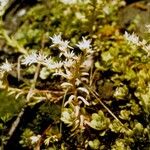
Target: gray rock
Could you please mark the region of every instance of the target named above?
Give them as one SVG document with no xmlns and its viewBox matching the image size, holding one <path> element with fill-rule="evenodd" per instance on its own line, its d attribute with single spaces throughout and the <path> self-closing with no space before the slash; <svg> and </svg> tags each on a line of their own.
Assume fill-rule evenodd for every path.
<svg viewBox="0 0 150 150">
<path fill-rule="evenodd" d="M 142 1 L 134 3 L 130 5 L 129 5 L 123 9 L 121 11 L 120 9 L 119 18 L 119 25 L 122 27 L 120 28 L 124 28 L 130 31 L 135 31 L 139 36 L 143 37 L 147 37 L 148 35 L 147 36 L 147 31 L 145 25 L 150 24 L 150 2 L 149 0 L 147 1 Z"/>
</svg>

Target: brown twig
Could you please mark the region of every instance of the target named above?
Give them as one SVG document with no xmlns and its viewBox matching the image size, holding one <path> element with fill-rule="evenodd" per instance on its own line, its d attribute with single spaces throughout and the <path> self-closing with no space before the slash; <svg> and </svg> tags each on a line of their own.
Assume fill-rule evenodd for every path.
<svg viewBox="0 0 150 150">
<path fill-rule="evenodd" d="M 99 102 L 109 113 L 113 118 L 119 122 L 121 126 L 128 130 L 131 130 L 123 124 L 115 115 L 107 106 L 103 103 L 99 97 L 98 93 L 90 88 L 88 85 L 85 85 L 90 92 Z"/>
</svg>

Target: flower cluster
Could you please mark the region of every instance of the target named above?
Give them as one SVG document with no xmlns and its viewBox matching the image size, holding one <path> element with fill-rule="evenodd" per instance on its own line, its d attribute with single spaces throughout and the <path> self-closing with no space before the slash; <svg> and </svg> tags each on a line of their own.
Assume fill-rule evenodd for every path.
<svg viewBox="0 0 150 150">
<path fill-rule="evenodd" d="M 126 40 L 130 43 L 134 44 L 134 45 L 142 47 L 147 53 L 149 57 L 150 54 L 150 44 L 147 43 L 146 40 L 143 39 L 141 42 L 140 38 L 134 33 L 130 34 L 127 32 L 125 32 L 124 36 Z"/>
<path fill-rule="evenodd" d="M 47 56 L 41 53 L 37 54 L 38 53 L 33 53 L 29 55 L 25 56 L 24 60 L 22 62 L 23 65 L 29 65 L 37 63 L 39 63 L 47 67 L 49 68 L 47 69 L 55 69 L 55 71 L 54 75 L 59 75 L 69 80 L 73 78 L 73 71 L 71 70 L 74 70 L 73 66 L 79 62 L 77 61 L 81 61 L 80 59 L 81 55 L 77 56 L 74 52 L 72 47 L 70 46 L 69 45 L 69 41 L 66 41 L 62 40 L 61 34 L 57 34 L 59 35 L 55 35 L 52 37 L 50 37 L 53 43 L 51 47 L 57 47 L 60 51 L 59 57 L 61 58 L 62 56 L 66 58 L 59 61 L 52 61 L 54 60 L 50 57 L 47 57 Z M 86 40 L 83 36 L 83 40 L 77 44 L 75 45 L 78 47 L 84 52 L 85 56 L 84 60 L 82 60 L 82 63 L 79 65 L 85 66 L 83 67 L 87 66 L 87 62 L 89 64 L 91 64 L 91 60 L 89 58 L 93 52 L 93 51 L 91 48 L 91 40 Z"/>
<path fill-rule="evenodd" d="M 89 50 L 90 53 L 91 46 L 90 43 L 91 45 L 91 40 L 86 40 L 83 36 L 82 38 L 83 40 L 76 45 L 80 48 L 80 49 L 84 51 L 85 50 Z"/>
<path fill-rule="evenodd" d="M 87 39 L 83 38 L 83 41 L 82 41 L 75 45 L 78 46 L 81 50 L 85 54 L 81 55 L 76 56 L 74 52 L 69 50 L 69 49 L 64 50 L 66 51 L 62 51 L 60 48 L 60 56 L 62 56 L 62 54 L 65 58 L 65 60 L 61 62 L 63 62 L 64 69 L 65 67 L 65 72 L 61 70 L 58 71 L 60 72 L 56 72 L 55 75 L 60 75 L 66 78 L 67 79 L 71 80 L 73 78 L 74 74 L 75 67 L 74 69 L 75 63 L 77 66 L 78 62 L 79 64 L 80 62 L 79 67 L 85 67 L 85 66 L 87 63 L 89 56 L 94 52 L 91 49 L 90 40 L 85 40 Z M 83 55 L 85 55 L 85 59 L 84 57 L 82 61 L 81 58 Z"/>
<path fill-rule="evenodd" d="M 53 69 L 54 71 L 53 75 L 56 76 L 60 76 L 66 79 L 67 80 L 60 85 L 64 89 L 70 89 L 74 87 L 77 91 L 81 93 L 85 93 L 86 95 L 90 95 L 89 94 L 88 90 L 84 87 L 80 86 L 82 82 L 88 82 L 88 72 L 87 72 L 91 66 L 93 62 L 92 57 L 93 51 L 91 47 L 91 40 L 86 40 L 86 38 L 82 37 L 82 41 L 78 42 L 79 43 L 75 45 L 81 50 L 81 53 L 78 55 L 75 54 L 73 48 L 69 45 L 69 41 L 66 41 L 62 40 L 61 34 L 59 34 L 49 38 L 52 40 L 52 47 L 54 46 L 58 48 L 60 52 L 59 57 L 59 61 L 55 61 L 50 57 L 52 56 L 49 57 L 41 53 L 37 54 L 38 53 L 33 53 L 25 57 L 22 62 L 23 65 L 29 65 L 37 63 L 40 64 L 44 65 L 48 69 Z M 76 97 L 75 95 L 71 95 L 68 100 L 65 104 L 66 105 L 72 101 L 73 99 L 77 99 L 83 101 L 86 105 L 90 105 L 89 104 L 85 98 L 80 95 Z"/>
<path fill-rule="evenodd" d="M 63 41 L 61 37 L 61 34 L 58 35 L 55 35 L 52 37 L 49 38 L 52 40 L 52 46 L 54 46 L 58 48 L 60 52 L 59 56 L 60 60 L 59 62 L 55 62 L 55 65 L 56 63 L 58 67 L 59 68 L 55 69 L 54 75 L 58 75 L 66 79 L 66 81 L 61 84 L 61 87 L 64 89 L 74 89 L 74 92 L 70 95 L 68 99 L 65 103 L 64 105 L 66 106 L 67 104 L 72 103 L 73 100 L 77 100 L 82 102 L 86 105 L 89 105 L 89 102 L 87 101 L 88 95 L 89 97 L 89 92 L 85 87 L 81 86 L 81 83 L 84 82 L 88 82 L 88 74 L 87 70 L 88 72 L 89 64 L 91 68 L 92 62 L 92 57 L 93 51 L 91 47 L 91 40 L 87 40 L 86 38 L 82 37 L 82 41 L 79 42 L 75 45 L 83 52 L 78 55 L 75 54 L 73 48 L 70 46 L 68 41 Z M 82 93 L 84 94 L 82 95 L 76 95 L 76 93 Z M 86 98 L 83 95 L 87 95 Z"/>
</svg>

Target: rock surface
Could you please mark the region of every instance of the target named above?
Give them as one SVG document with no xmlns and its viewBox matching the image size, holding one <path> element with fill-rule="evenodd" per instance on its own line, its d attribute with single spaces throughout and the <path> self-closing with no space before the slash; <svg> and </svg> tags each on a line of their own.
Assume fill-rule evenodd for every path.
<svg viewBox="0 0 150 150">
<path fill-rule="evenodd" d="M 120 28 L 128 29 L 132 31 L 134 31 L 139 35 L 142 37 L 146 37 L 147 36 L 146 29 L 145 25 L 150 24 L 150 1 L 149 1 L 143 0 L 145 1 L 141 1 L 139 2 L 133 3 L 129 5 L 120 11 L 119 16 L 120 20 L 119 18 L 119 25 L 122 27 Z"/>
</svg>

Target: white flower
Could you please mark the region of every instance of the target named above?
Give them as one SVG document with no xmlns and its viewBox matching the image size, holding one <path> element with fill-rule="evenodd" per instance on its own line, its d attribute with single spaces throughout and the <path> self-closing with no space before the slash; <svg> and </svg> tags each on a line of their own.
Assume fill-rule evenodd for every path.
<svg viewBox="0 0 150 150">
<path fill-rule="evenodd" d="M 5 63 L 4 63 L 0 66 L 0 70 L 8 72 L 12 70 L 12 64 L 9 63 L 7 59 L 6 59 Z"/>
<path fill-rule="evenodd" d="M 64 51 L 68 48 L 73 48 L 69 46 L 69 41 L 65 40 L 64 42 L 62 39 L 61 34 L 56 35 L 56 34 L 52 37 L 49 38 L 51 39 L 53 44 L 52 47 L 55 46 L 56 46 L 62 51 Z"/>
<path fill-rule="evenodd" d="M 44 64 L 49 68 L 52 68 L 53 66 L 53 61 L 51 57 L 48 58 L 44 60 Z"/>
<path fill-rule="evenodd" d="M 56 34 L 52 37 L 49 38 L 52 40 L 53 45 L 51 46 L 55 45 L 54 46 L 58 45 L 62 42 L 61 35 L 61 34 L 56 35 Z"/>
<path fill-rule="evenodd" d="M 37 62 L 37 57 L 39 56 L 35 53 L 33 53 L 29 55 L 25 57 L 25 58 L 22 63 L 22 64 L 26 65 L 30 65 Z"/>
<path fill-rule="evenodd" d="M 52 66 L 52 69 L 61 69 L 63 65 L 63 62 L 59 61 L 61 62 L 54 62 Z"/>
<path fill-rule="evenodd" d="M 139 46 L 140 40 L 139 42 L 139 37 L 133 33 L 131 34 L 130 34 L 127 32 L 125 32 L 124 36 L 126 39 L 127 40 L 131 43 L 132 43 Z"/>
<path fill-rule="evenodd" d="M 71 51 L 65 51 L 63 54 L 66 58 L 71 59 L 76 59 L 76 57 L 77 57 L 73 51 L 69 52 Z"/>
<path fill-rule="evenodd" d="M 69 45 L 69 41 L 65 40 L 66 41 L 61 41 L 58 46 L 59 49 L 64 52 L 65 51 L 69 48 L 73 48 L 70 46 Z"/>
<path fill-rule="evenodd" d="M 37 62 L 42 64 L 45 63 L 46 59 L 47 61 L 47 56 L 41 53 L 40 52 L 37 56 L 36 60 Z"/>
<path fill-rule="evenodd" d="M 70 67 L 69 68 L 75 64 L 75 61 L 74 61 L 70 59 L 69 60 L 65 60 L 64 62 L 64 66 L 66 67 Z"/>
<path fill-rule="evenodd" d="M 56 69 L 56 73 L 59 69 L 60 71 L 63 65 L 63 62 L 62 61 L 56 62 L 54 62 L 51 58 L 50 56 L 49 58 L 45 60 L 45 65 L 50 69 Z"/>
<path fill-rule="evenodd" d="M 39 135 L 35 136 L 31 136 L 30 139 L 32 144 L 33 144 L 37 143 L 41 136 L 42 135 Z"/>
<path fill-rule="evenodd" d="M 83 36 L 82 38 L 83 40 L 77 44 L 76 45 L 82 50 L 86 50 L 91 48 L 91 40 L 86 40 Z"/>
</svg>

